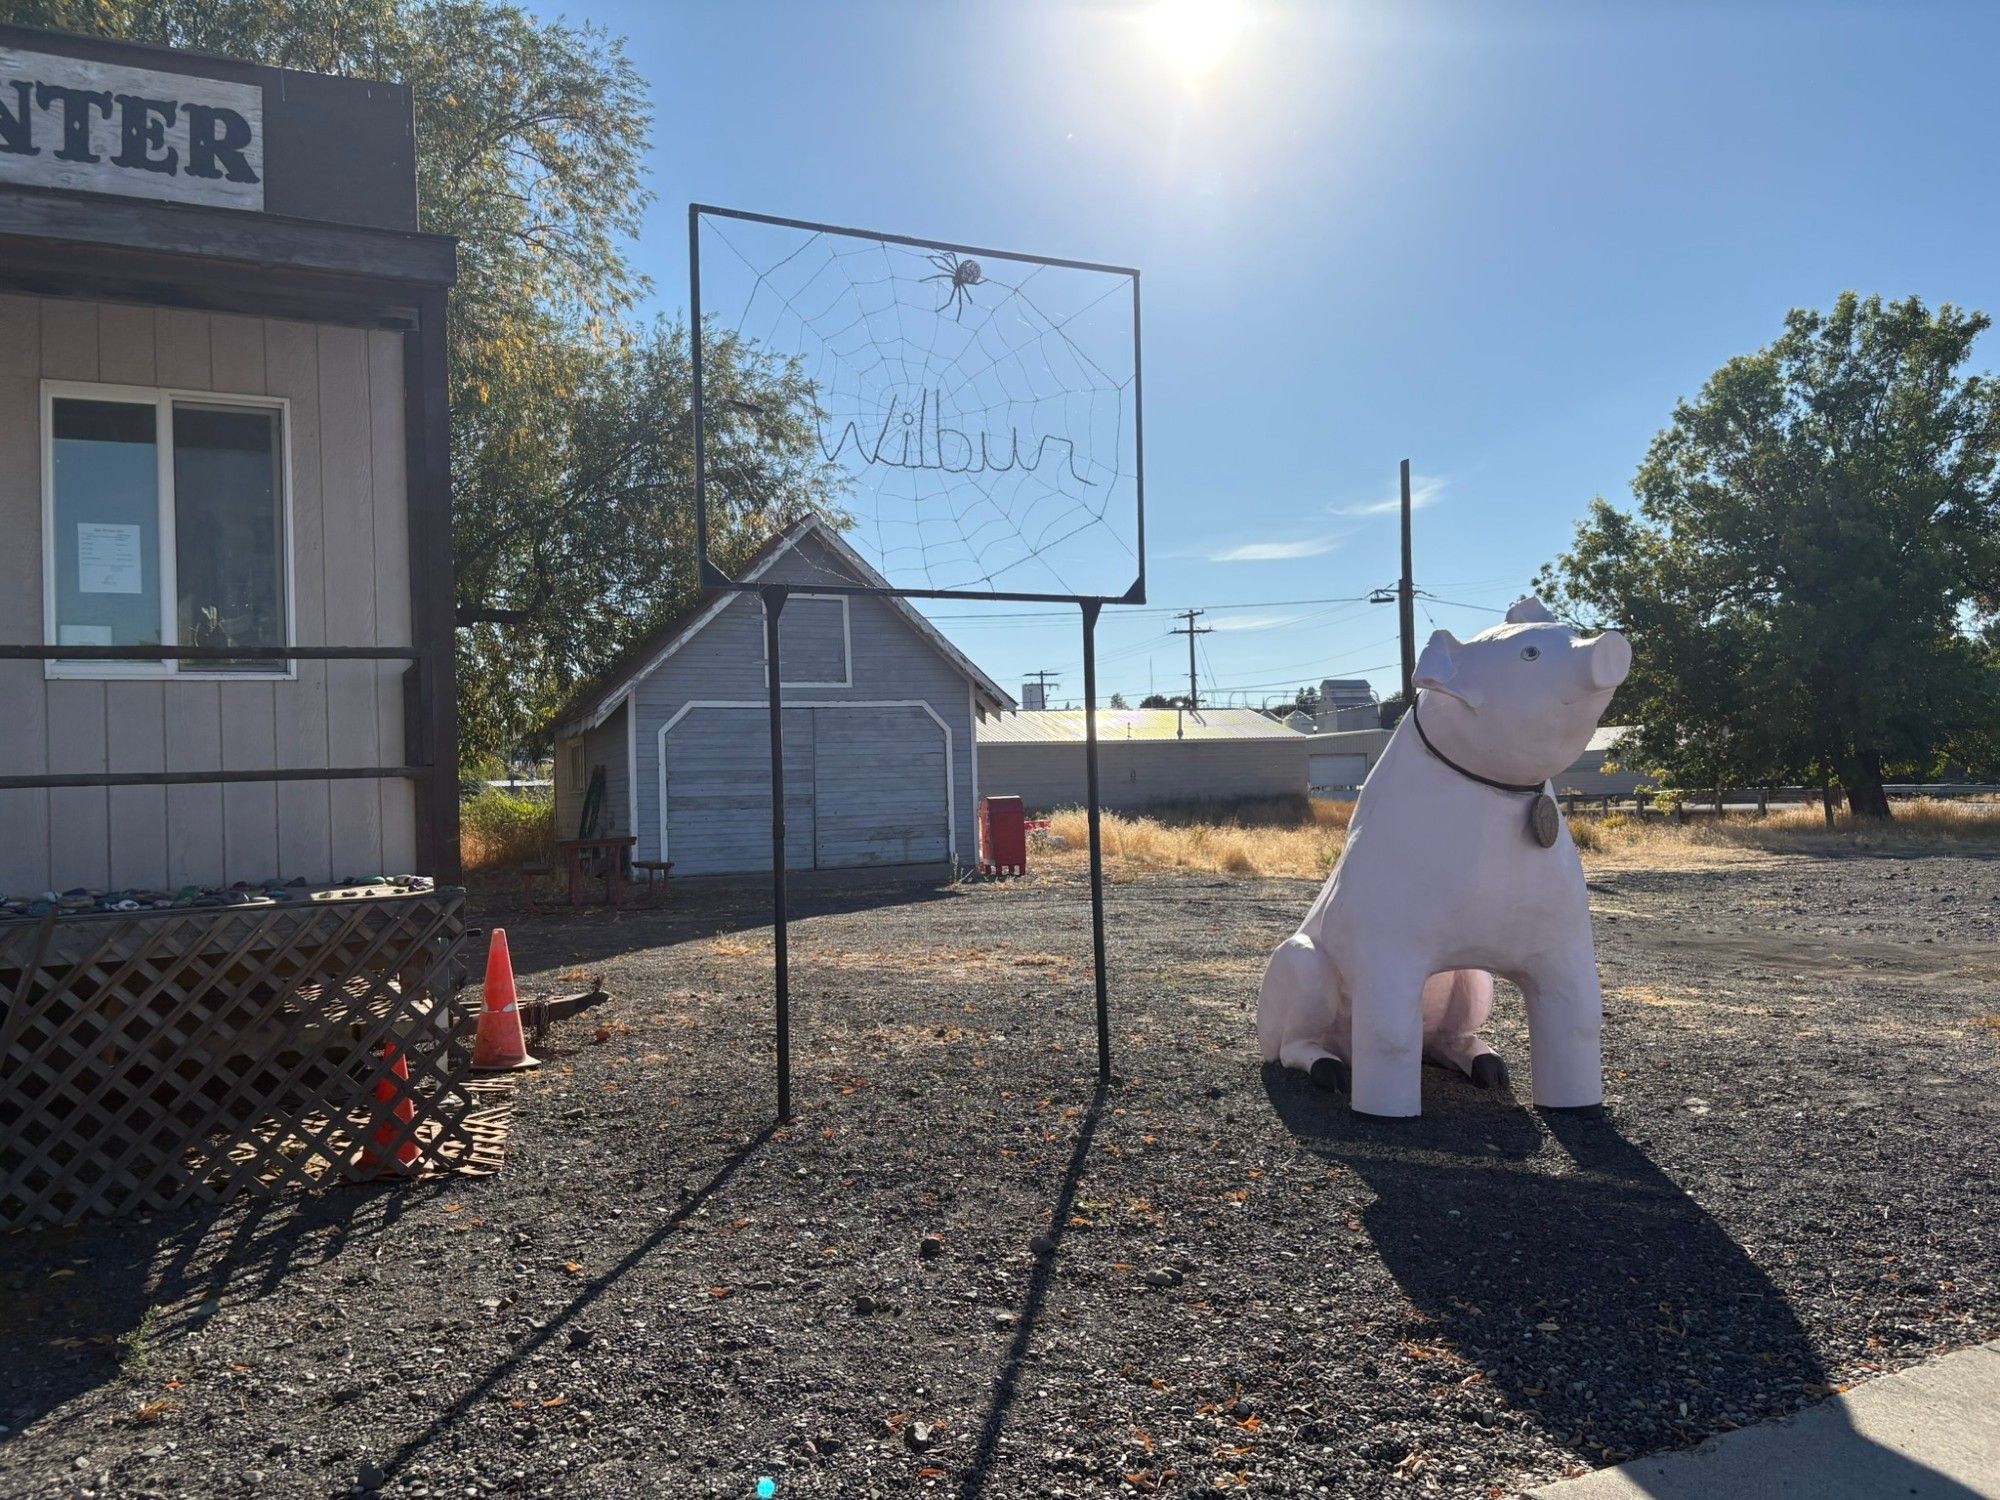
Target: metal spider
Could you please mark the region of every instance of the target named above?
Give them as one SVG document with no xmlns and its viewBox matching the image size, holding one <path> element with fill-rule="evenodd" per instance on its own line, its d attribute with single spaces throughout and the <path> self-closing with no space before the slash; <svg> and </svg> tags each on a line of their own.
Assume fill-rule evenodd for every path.
<svg viewBox="0 0 2000 1500">
<path fill-rule="evenodd" d="M 968 288 L 982 284 L 984 277 L 983 269 L 976 260 L 962 259 L 953 251 L 929 255 L 928 259 L 937 269 L 937 273 L 922 279 L 926 281 L 942 281 L 948 283 L 944 299 L 937 310 L 940 314 L 948 308 L 953 309 L 955 321 L 962 321 L 962 310 L 969 301 Z"/>
</svg>

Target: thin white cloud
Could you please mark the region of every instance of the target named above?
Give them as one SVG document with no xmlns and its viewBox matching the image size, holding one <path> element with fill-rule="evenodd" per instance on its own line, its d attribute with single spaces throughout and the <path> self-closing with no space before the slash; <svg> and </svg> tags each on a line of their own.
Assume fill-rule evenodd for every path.
<svg viewBox="0 0 2000 1500">
<path fill-rule="evenodd" d="M 1437 502 L 1448 482 L 1442 477 L 1412 475 L 1412 511 L 1428 508 Z M 1356 505 L 1329 507 L 1329 513 L 1344 517 L 1367 517 L 1399 514 L 1401 502 L 1399 494 L 1383 500 Z"/>
<path fill-rule="evenodd" d="M 1213 616 L 1214 622 L 1210 628 L 1220 632 L 1253 631 L 1285 627 L 1297 623 L 1303 617 L 1293 614 L 1242 615 L 1218 615 Z"/>
<path fill-rule="evenodd" d="M 1337 538 L 1323 537 L 1295 541 L 1246 543 L 1212 554 L 1210 560 L 1217 562 L 1277 561 L 1316 557 L 1332 551 L 1338 544 Z"/>
</svg>

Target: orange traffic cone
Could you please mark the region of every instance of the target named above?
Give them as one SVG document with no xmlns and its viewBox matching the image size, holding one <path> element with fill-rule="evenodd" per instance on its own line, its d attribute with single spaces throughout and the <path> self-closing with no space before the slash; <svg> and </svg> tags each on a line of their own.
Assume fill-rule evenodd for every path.
<svg viewBox="0 0 2000 1500">
<path fill-rule="evenodd" d="M 493 929 L 484 986 L 485 1004 L 479 1020 L 471 1067 L 480 1071 L 505 1071 L 538 1066 L 540 1061 L 527 1053 L 514 976 L 504 929 Z"/>
<path fill-rule="evenodd" d="M 397 1176 L 418 1165 L 421 1155 L 419 1146 L 409 1132 L 384 1119 L 373 1131 L 374 1146 L 394 1152 L 396 1167 L 391 1169 L 375 1149 L 364 1146 L 359 1163 L 363 1169 L 380 1167 L 380 1176 Z M 393 1042 L 385 1042 L 383 1056 L 387 1067 L 377 1081 L 375 1095 L 378 1105 L 396 1101 L 393 1114 L 405 1126 L 412 1125 L 416 1118 L 415 1106 L 407 1085 L 409 1076 L 406 1061 Z M 396 1080 L 401 1080 L 404 1087 L 398 1088 Z"/>
</svg>

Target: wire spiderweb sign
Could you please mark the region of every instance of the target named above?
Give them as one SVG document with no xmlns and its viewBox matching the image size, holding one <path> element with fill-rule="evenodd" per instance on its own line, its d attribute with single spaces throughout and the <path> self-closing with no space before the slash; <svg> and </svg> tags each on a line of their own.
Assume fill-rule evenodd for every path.
<svg viewBox="0 0 2000 1500">
<path fill-rule="evenodd" d="M 1133 270 L 920 240 L 696 205 L 689 210 L 692 292 L 696 329 L 728 330 L 767 355 L 792 363 L 812 386 L 818 457 L 830 467 L 850 524 L 844 537 L 899 595 L 1144 602 L 1143 494 L 1138 273 Z M 698 498 L 705 575 L 708 508 L 726 503 L 726 480 L 708 468 L 701 434 L 729 414 L 703 407 L 697 429 Z"/>
</svg>

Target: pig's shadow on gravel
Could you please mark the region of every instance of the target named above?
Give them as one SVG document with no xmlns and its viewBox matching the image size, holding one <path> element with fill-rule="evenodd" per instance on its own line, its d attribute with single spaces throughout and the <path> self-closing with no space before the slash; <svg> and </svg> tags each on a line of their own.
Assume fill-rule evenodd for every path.
<svg viewBox="0 0 2000 1500">
<path fill-rule="evenodd" d="M 1611 1117 L 1535 1112 L 1506 1097 L 1477 1092 L 1454 1074 L 1427 1068 L 1423 1117 L 1391 1122 L 1353 1116 L 1341 1099 L 1272 1064 L 1263 1079 L 1274 1108 L 1302 1148 L 1356 1172 L 1378 1197 L 1359 1217 L 1391 1275 L 1427 1321 L 1431 1339 L 1464 1365 L 1427 1365 L 1447 1387 L 1475 1369 L 1499 1394 L 1594 1466 L 1686 1445 L 1723 1430 L 1791 1411 L 1825 1393 L 1826 1372 L 1781 1292 L 1709 1214 L 1622 1134 Z M 1893 1493 L 1946 1499 L 1971 1493 L 1879 1447 L 1865 1461 Z M 1465 1403 L 1468 1426 L 1481 1407 Z"/>
</svg>

